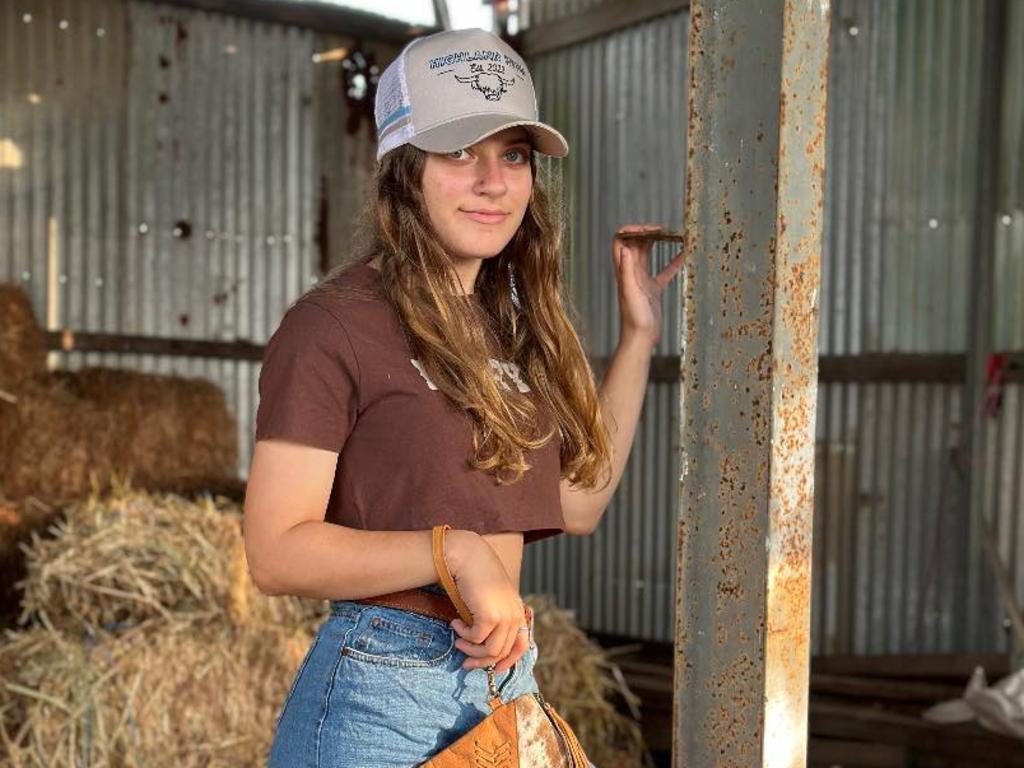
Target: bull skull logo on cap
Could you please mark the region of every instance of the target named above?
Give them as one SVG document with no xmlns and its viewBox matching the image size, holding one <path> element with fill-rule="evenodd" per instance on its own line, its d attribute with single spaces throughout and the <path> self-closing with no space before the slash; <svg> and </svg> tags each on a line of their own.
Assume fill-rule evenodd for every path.
<svg viewBox="0 0 1024 768">
<path fill-rule="evenodd" d="M 455 75 L 456 80 L 463 83 L 470 83 L 473 90 L 480 91 L 488 101 L 499 101 L 508 88 L 516 82 L 515 77 L 508 79 L 504 78 L 500 72 L 494 71 L 484 71 L 480 65 L 471 65 L 471 76 L 465 76 Z"/>
</svg>

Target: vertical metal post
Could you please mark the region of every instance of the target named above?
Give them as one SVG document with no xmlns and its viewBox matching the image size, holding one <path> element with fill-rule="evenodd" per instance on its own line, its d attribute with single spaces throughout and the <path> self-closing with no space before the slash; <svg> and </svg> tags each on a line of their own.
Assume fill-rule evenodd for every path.
<svg viewBox="0 0 1024 768">
<path fill-rule="evenodd" d="M 1006 66 L 1006 38 L 1009 33 L 1007 0 L 986 0 L 979 88 L 979 155 L 975 180 L 974 223 L 968 302 L 967 372 L 963 397 L 961 434 L 963 473 L 961 510 L 956 533 L 962 547 L 955 571 L 960 575 L 955 584 L 955 626 L 959 628 L 958 646 L 973 649 L 985 647 L 995 622 L 996 596 L 988 564 L 984 563 L 982 521 L 986 515 L 984 485 L 988 428 L 982 405 L 985 394 L 988 358 L 993 347 L 993 298 L 995 291 L 995 239 L 1002 130 L 1003 83 Z"/>
<path fill-rule="evenodd" d="M 694 768 L 709 766 L 803 766 L 806 762 L 815 414 L 817 387 L 817 313 L 823 206 L 829 0 L 695 0 L 691 7 L 685 221 L 688 259 L 685 284 L 678 561 L 673 765 Z"/>
</svg>

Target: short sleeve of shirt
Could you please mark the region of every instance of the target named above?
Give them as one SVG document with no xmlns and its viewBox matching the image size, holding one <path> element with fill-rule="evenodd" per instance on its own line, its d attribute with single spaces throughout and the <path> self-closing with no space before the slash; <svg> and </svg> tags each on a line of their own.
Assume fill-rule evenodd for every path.
<svg viewBox="0 0 1024 768">
<path fill-rule="evenodd" d="M 301 299 L 287 311 L 265 347 L 259 378 L 259 401 L 256 418 L 255 440 L 278 438 L 339 453 L 354 426 L 358 413 L 358 366 L 350 340 L 342 324 L 330 311 L 311 301 Z"/>
</svg>

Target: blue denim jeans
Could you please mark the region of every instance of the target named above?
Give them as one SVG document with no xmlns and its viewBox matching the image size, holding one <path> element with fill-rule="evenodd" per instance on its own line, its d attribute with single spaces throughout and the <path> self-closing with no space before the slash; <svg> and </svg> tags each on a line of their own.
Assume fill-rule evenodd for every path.
<svg viewBox="0 0 1024 768">
<path fill-rule="evenodd" d="M 489 714 L 486 669 L 462 669 L 467 656 L 453 645 L 458 636 L 446 621 L 399 609 L 351 601 L 332 601 L 330 614 L 320 627 L 299 669 L 277 720 L 267 768 L 413 768 L 448 746 Z M 509 670 L 495 675 L 495 685 L 505 703 L 538 688 L 532 672 L 538 655 L 531 626 L 529 650 Z M 427 588 L 444 594 L 439 584 Z"/>
</svg>

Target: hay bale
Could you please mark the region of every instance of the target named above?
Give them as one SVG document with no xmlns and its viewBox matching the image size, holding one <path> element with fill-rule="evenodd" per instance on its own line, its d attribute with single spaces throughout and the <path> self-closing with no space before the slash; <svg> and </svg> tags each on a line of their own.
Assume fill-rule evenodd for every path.
<svg viewBox="0 0 1024 768">
<path fill-rule="evenodd" d="M 19 285 L 12 283 L 0 283 L 0 389 L 9 393 L 22 378 L 46 370 L 46 351 L 43 332 L 35 320 L 30 300 Z"/>
<path fill-rule="evenodd" d="M 173 494 L 154 494 L 121 484 L 106 496 L 95 495 L 66 509 L 51 526 L 49 539 L 34 534 L 26 552 L 26 566 L 20 623 L 41 622 L 77 636 L 122 625 L 132 625 L 158 619 L 169 625 L 223 623 L 237 626 L 263 622 L 288 627 L 314 628 L 327 613 L 328 602 L 288 597 L 269 597 L 257 591 L 250 577 L 242 542 L 240 506 L 221 497 L 192 501 Z"/>
<path fill-rule="evenodd" d="M 20 608 L 21 592 L 15 587 L 25 576 L 24 552 L 22 544 L 27 546 L 32 532 L 43 529 L 59 511 L 31 497 L 20 501 L 9 501 L 0 497 L 0 627 L 14 625 Z"/>
<path fill-rule="evenodd" d="M 250 766 L 264 764 L 276 718 L 300 664 L 328 610 L 327 601 L 265 596 L 254 588 L 245 559 L 240 507 L 224 497 L 189 500 L 176 495 L 137 491 L 118 479 L 111 494 L 92 496 L 61 511 L 42 537 L 35 531 L 26 549 L 22 631 L 8 631 L 0 647 L 0 764 L 13 766 L 101 765 Z"/>
<path fill-rule="evenodd" d="M 119 369 L 87 368 L 76 371 L 41 372 L 21 380 L 15 390 L 16 402 L 0 400 L 0 475 L 6 497 L 17 499 L 32 495 L 58 505 L 107 489 L 115 473 L 129 478 L 135 486 L 188 494 L 208 486 L 222 485 L 224 478 L 237 477 L 236 423 L 229 411 L 221 388 L 207 380 L 164 376 Z"/>
<path fill-rule="evenodd" d="M 534 673 L 540 690 L 573 729 L 591 762 L 598 766 L 639 766 L 653 764 L 638 722 L 620 713 L 610 699 L 610 694 L 620 694 L 634 710 L 640 703 L 639 697 L 630 690 L 611 659 L 613 652 L 601 648 L 576 626 L 572 612 L 558 608 L 552 597 L 547 595 L 529 595 L 524 597 L 534 611 L 534 632 L 538 653 Z"/>
<path fill-rule="evenodd" d="M 91 497 L 60 511 L 41 538 L 36 530 L 26 551 L 23 610 L 24 631 L 7 631 L 0 645 L 0 764 L 14 766 L 100 765 L 263 766 L 276 718 L 316 630 L 327 615 L 328 602 L 286 597 L 268 597 L 255 590 L 245 557 L 241 507 L 223 498 L 192 501 L 174 495 L 140 492 L 118 478 L 111 494 Z"/>
<path fill-rule="evenodd" d="M 118 481 L 110 495 L 94 495 L 61 511 L 43 538 L 34 532 L 27 548 L 22 620 L 28 627 L 11 633 L 0 649 L 0 739 L 10 766 L 39 765 L 36 755 L 46 754 L 44 765 L 72 765 L 78 755 L 84 764 L 242 766 L 263 764 L 277 713 L 317 628 L 327 616 L 328 602 L 262 595 L 253 586 L 245 557 L 239 505 L 223 497 L 196 500 L 135 490 Z M 536 670 L 539 687 L 575 729 L 595 765 L 641 766 L 646 752 L 638 724 L 618 712 L 607 695 L 618 691 L 635 707 L 637 699 L 615 676 L 610 654 L 595 644 L 547 596 L 525 596 L 534 610 L 538 660 Z"/>
<path fill-rule="evenodd" d="M 101 632 L 87 644 L 41 626 L 22 632 L 10 632 L 0 649 L 0 742 L 7 766 L 107 765 L 112 766 L 173 765 L 182 768 L 247 767 L 265 764 L 276 717 L 312 636 L 305 630 L 272 625 L 235 627 L 223 625 L 172 626 L 152 621 L 119 636 Z"/>
<path fill-rule="evenodd" d="M 116 415 L 80 398 L 63 378 L 45 372 L 24 378 L 17 386 L 15 404 L 0 400 L 0 483 L 5 496 L 15 500 L 35 496 L 55 505 L 87 495 L 96 482 L 101 482 L 113 474 L 114 445 L 118 427 Z"/>
</svg>

